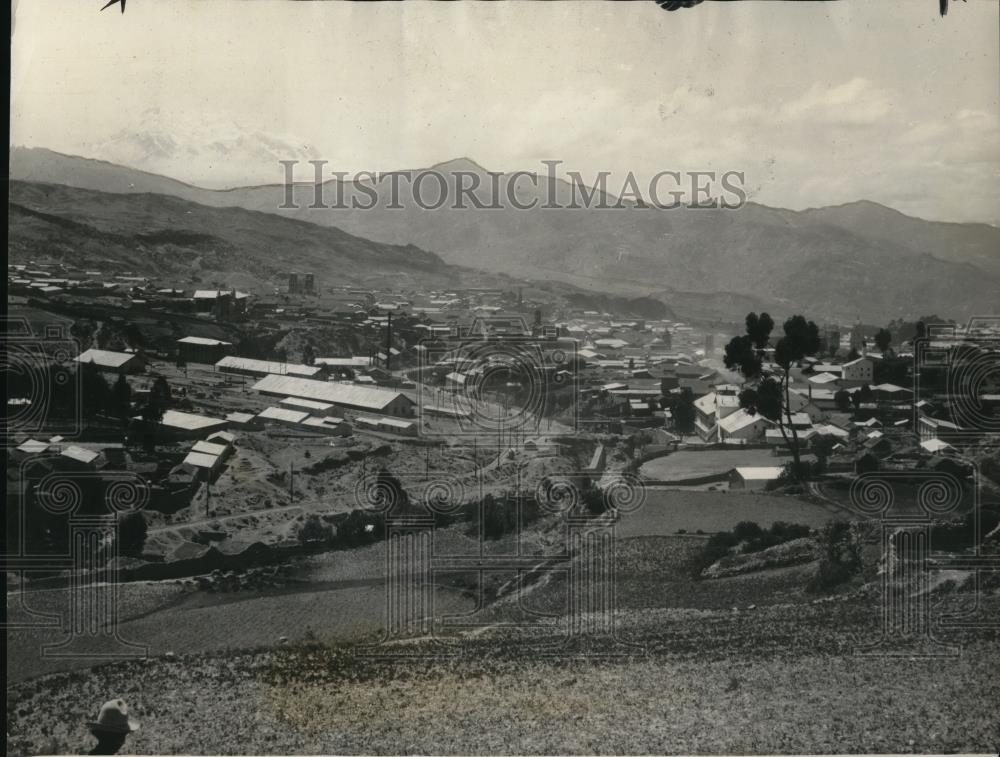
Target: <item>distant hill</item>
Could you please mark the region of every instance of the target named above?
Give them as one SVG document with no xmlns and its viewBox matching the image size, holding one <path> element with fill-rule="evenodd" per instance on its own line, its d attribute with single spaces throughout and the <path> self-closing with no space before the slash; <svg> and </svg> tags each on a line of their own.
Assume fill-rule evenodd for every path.
<svg viewBox="0 0 1000 757">
<path fill-rule="evenodd" d="M 696 306 L 703 295 L 717 300 L 705 315 L 728 311 L 718 297 L 734 299 L 734 312 L 748 303 L 760 303 L 778 314 L 799 310 L 817 319 L 865 320 L 876 323 L 932 311 L 955 318 L 995 311 L 1000 289 L 1000 265 L 994 252 L 1000 249 L 1000 230 L 987 225 L 938 223 L 912 218 L 870 202 L 804 211 L 779 210 L 751 203 L 739 210 L 559 209 L 420 209 L 403 181 L 398 210 L 389 208 L 388 181 L 380 187 L 379 203 L 372 209 L 311 209 L 313 185 L 295 187 L 296 210 L 282 210 L 285 188 L 277 185 L 214 191 L 109 164 L 36 149 L 17 148 L 11 152 L 11 177 L 119 192 L 159 192 L 211 206 L 235 206 L 290 216 L 318 225 L 334 225 L 350 233 L 389 244 L 416 244 L 450 263 L 527 278 L 561 281 L 581 288 L 629 296 L 654 295 L 683 314 L 670 292 Z M 504 175 L 499 182 L 523 203 L 545 197 L 547 179 L 540 178 L 536 189 L 525 176 Z M 323 186 L 324 199 L 331 204 L 338 195 L 370 202 L 357 185 L 332 181 Z M 437 167 L 454 181 L 454 171 L 474 173 L 488 187 L 486 171 L 466 158 Z M 558 180 L 552 189 L 561 205 L 569 202 L 571 185 Z M 436 200 L 437 183 L 426 181 L 425 196 Z"/>
<path fill-rule="evenodd" d="M 392 280 L 400 287 L 407 284 L 440 285 L 456 281 L 461 271 L 444 263 L 439 257 L 412 246 L 387 245 L 356 237 L 337 229 L 238 208 L 211 208 L 162 194 L 116 194 L 56 185 L 14 181 L 10 182 L 8 248 L 11 261 L 43 256 L 61 258 L 80 266 L 92 265 L 192 284 L 225 281 L 234 286 L 251 287 L 260 290 L 285 281 L 288 270 L 313 270 L 321 281 L 333 283 L 357 283 Z"/>
</svg>

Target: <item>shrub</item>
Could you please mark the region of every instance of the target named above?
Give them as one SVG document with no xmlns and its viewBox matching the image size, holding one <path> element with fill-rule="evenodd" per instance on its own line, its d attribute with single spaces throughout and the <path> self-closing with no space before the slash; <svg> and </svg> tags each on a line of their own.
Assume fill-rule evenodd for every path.
<svg viewBox="0 0 1000 757">
<path fill-rule="evenodd" d="M 744 542 L 749 542 L 759 538 L 764 533 L 760 526 L 755 522 L 747 521 L 742 521 L 736 525 L 732 532 L 737 541 Z"/>
<path fill-rule="evenodd" d="M 334 537 L 333 528 L 329 525 L 324 523 L 318 515 L 314 514 L 310 514 L 298 531 L 298 539 L 301 544 L 328 544 L 332 542 Z"/>
<path fill-rule="evenodd" d="M 118 538 L 119 552 L 123 555 L 133 557 L 141 556 L 147 536 L 147 524 L 143 512 L 127 512 L 118 519 Z"/>
<path fill-rule="evenodd" d="M 846 582 L 862 570 L 861 543 L 852 532 L 850 522 L 836 521 L 827 524 L 821 532 L 820 541 L 823 552 L 816 574 L 806 587 L 809 592 L 823 592 L 828 591 Z"/>
</svg>

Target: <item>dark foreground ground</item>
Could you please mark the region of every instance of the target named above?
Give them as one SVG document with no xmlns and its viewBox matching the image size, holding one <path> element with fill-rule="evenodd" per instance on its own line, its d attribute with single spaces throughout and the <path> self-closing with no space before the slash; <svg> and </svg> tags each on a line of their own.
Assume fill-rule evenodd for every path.
<svg viewBox="0 0 1000 757">
<path fill-rule="evenodd" d="M 935 658 L 926 644 L 891 645 L 876 656 L 858 654 L 879 638 L 881 604 L 872 580 L 862 578 L 822 599 L 803 590 L 816 565 L 809 563 L 714 580 L 695 581 L 684 568 L 700 541 L 679 536 L 623 539 L 617 551 L 617 639 L 588 632 L 582 642 L 566 642 L 565 585 L 558 576 L 494 603 L 476 616 L 487 628 L 437 640 L 421 639 L 376 646 L 380 595 L 368 582 L 265 596 L 188 596 L 180 605 L 173 590 L 147 586 L 134 623 L 163 625 L 159 635 L 176 641 L 170 656 L 153 644 L 150 658 L 51 673 L 25 664 L 16 680 L 8 677 L 7 746 L 10 754 L 82 753 L 94 743 L 83 724 L 111 696 L 126 698 L 143 727 L 126 748 L 139 754 L 372 754 L 691 753 L 995 752 L 1000 738 L 1000 634 L 987 628 L 939 632 L 954 654 Z M 983 595 L 975 617 L 987 622 L 1000 620 L 1000 598 L 993 587 Z M 345 635 L 341 615 L 358 617 L 359 605 L 370 606 L 370 622 Z M 542 612 L 555 616 L 532 630 L 510 630 L 499 623 L 516 619 L 537 621 Z M 970 595 L 945 589 L 933 599 L 967 605 Z M 310 564 L 310 580 L 324 578 L 330 567 Z M 285 622 L 295 629 L 284 645 L 275 641 Z M 268 618 L 260 643 L 246 630 L 262 623 Z M 31 649 L 21 641 L 7 652 Z M 126 625 L 134 633 L 148 626 Z"/>
</svg>

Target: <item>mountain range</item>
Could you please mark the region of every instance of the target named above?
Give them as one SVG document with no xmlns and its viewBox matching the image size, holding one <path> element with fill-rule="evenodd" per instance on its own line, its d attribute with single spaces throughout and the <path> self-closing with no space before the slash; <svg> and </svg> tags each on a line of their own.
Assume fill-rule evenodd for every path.
<svg viewBox="0 0 1000 757">
<path fill-rule="evenodd" d="M 10 178 L 121 194 L 164 195 L 215 208 L 231 207 L 284 216 L 398 249 L 410 244 L 437 255 L 444 263 L 531 279 L 557 281 L 603 293 L 656 296 L 684 314 L 681 302 L 734 317 L 750 308 L 763 308 L 780 315 L 801 311 L 814 319 L 863 320 L 876 323 L 933 312 L 956 318 L 995 311 L 1000 289 L 1000 229 L 988 225 L 933 222 L 911 217 L 870 201 L 794 212 L 748 202 L 738 210 L 680 208 L 671 210 L 629 206 L 616 209 L 477 208 L 424 210 L 414 199 L 409 182 L 401 181 L 395 209 L 383 181 L 374 208 L 312 208 L 316 187 L 311 184 L 294 187 L 294 209 L 283 209 L 286 188 L 280 184 L 213 190 L 115 164 L 32 148 L 13 148 L 10 161 Z M 553 196 L 563 206 L 570 201 L 572 186 L 563 181 L 504 174 L 499 180 L 504 193 L 509 189 L 524 204 Z M 472 161 L 463 159 L 432 167 L 448 181 L 449 197 L 457 197 L 458 172 L 476 176 L 484 187 L 489 186 L 489 173 Z M 371 203 L 359 183 L 330 180 L 321 187 L 327 204 L 340 197 Z M 423 191 L 433 203 L 437 196 L 436 182 L 428 181 Z M 185 218 L 174 217 L 182 231 Z M 486 192 L 475 192 L 486 203 Z"/>
</svg>

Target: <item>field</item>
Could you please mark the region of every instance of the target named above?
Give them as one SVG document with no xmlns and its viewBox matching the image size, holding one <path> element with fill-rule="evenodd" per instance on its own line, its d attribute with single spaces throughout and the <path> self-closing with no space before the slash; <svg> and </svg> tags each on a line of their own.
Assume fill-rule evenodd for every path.
<svg viewBox="0 0 1000 757">
<path fill-rule="evenodd" d="M 646 489 L 645 503 L 637 512 L 624 516 L 618 526 L 617 533 L 621 538 L 674 534 L 682 529 L 689 533 L 700 531 L 710 533 L 730 529 L 741 521 L 753 521 L 765 527 L 776 521 L 799 523 L 818 529 L 831 520 L 849 517 L 849 513 L 832 505 L 814 503 L 792 496 L 746 492 L 725 492 L 685 490 L 650 487 Z"/>
<path fill-rule="evenodd" d="M 79 753 L 93 744 L 82 723 L 112 694 L 126 699 L 143 725 L 126 747 L 132 753 L 418 754 L 984 752 L 995 748 L 1000 732 L 994 709 L 1000 693 L 1000 635 L 994 630 L 950 630 L 941 638 L 961 650 L 958 657 L 925 658 L 917 646 L 894 658 L 858 656 L 855 652 L 879 638 L 880 602 L 872 589 L 876 566 L 833 595 L 818 597 L 803 588 L 816 568 L 815 562 L 712 580 L 694 580 L 689 565 L 705 538 L 678 534 L 658 515 L 678 502 L 692 517 L 709 513 L 722 528 L 746 517 L 767 524 L 771 518 L 818 524 L 836 513 L 794 498 L 771 495 L 652 491 L 644 507 L 620 521 L 610 571 L 586 584 L 595 596 L 616 596 L 615 637 L 592 633 L 576 636 L 567 614 L 567 571 L 543 573 L 474 614 L 480 629 L 382 645 L 369 655 L 383 622 L 385 555 L 382 545 L 305 557 L 288 567 L 285 584 L 273 590 L 207 594 L 173 582 L 122 586 L 122 637 L 149 645 L 150 657 L 80 670 L 93 662 L 40 658 L 36 646 L 53 634 L 11 633 L 8 643 L 8 753 Z M 474 612 L 473 595 L 459 587 L 437 587 L 437 615 Z M 526 536 L 529 553 L 553 553 L 560 529 L 551 519 L 537 524 Z M 440 534 L 443 551 L 456 554 L 474 543 L 463 525 Z M 43 592 L 27 598 L 35 612 L 61 612 L 64 592 Z M 511 626 L 526 613 L 550 615 L 548 621 L 527 629 Z M 996 589 L 982 597 L 986 618 L 1000 612 Z M 510 538 L 487 544 L 493 553 L 510 553 Z"/>
<path fill-rule="evenodd" d="M 782 465 L 786 458 L 775 457 L 770 449 L 747 449 L 743 450 L 707 450 L 703 451 L 681 450 L 645 463 L 640 468 L 640 475 L 650 480 L 677 481 L 725 473 L 737 466 L 771 466 Z"/>
<path fill-rule="evenodd" d="M 644 643 L 628 657 L 600 659 L 544 658 L 495 637 L 469 641 L 457 659 L 425 661 L 359 659 L 350 649 L 305 645 L 280 650 L 148 660 L 102 667 L 92 675 L 68 674 L 12 686 L 8 712 L 9 752 L 78 753 L 92 743 L 82 724 L 109 691 L 125 698 L 144 725 L 128 746 L 133 753 L 438 754 L 696 753 L 985 752 L 995 748 L 1000 732 L 994 709 L 1000 692 L 997 640 L 972 641 L 959 659 L 859 658 L 829 627 L 849 628 L 865 613 L 825 604 L 791 617 L 781 607 L 732 618 L 729 613 L 650 612 L 635 623 Z"/>
</svg>

